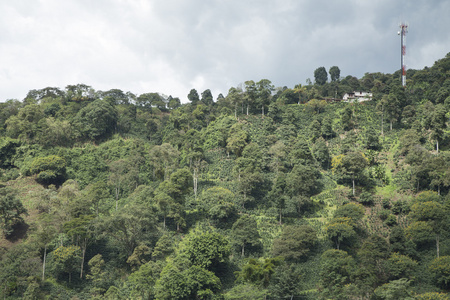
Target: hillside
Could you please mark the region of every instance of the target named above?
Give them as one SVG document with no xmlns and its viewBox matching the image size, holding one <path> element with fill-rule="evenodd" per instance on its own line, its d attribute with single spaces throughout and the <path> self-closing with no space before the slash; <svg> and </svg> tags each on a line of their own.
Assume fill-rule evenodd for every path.
<svg viewBox="0 0 450 300">
<path fill-rule="evenodd" d="M 30 91 L 24 100 L 10 100 L 0 103 L 0 203 L 0 296 L 6 299 L 449 299 L 450 283 L 450 131 L 450 53 L 431 67 L 420 70 L 408 70 L 406 88 L 401 87 L 399 74 L 366 73 L 363 78 L 339 77 L 339 69 L 333 66 L 332 79 L 305 86 L 275 88 L 269 80 L 249 81 L 214 99 L 209 89 L 200 94 L 193 88 L 185 105 L 178 99 L 154 93 L 137 95 L 119 90 L 98 91 L 84 84 L 71 85 L 63 89 L 50 87 Z M 336 101 L 352 91 L 371 92 L 371 101 Z"/>
</svg>

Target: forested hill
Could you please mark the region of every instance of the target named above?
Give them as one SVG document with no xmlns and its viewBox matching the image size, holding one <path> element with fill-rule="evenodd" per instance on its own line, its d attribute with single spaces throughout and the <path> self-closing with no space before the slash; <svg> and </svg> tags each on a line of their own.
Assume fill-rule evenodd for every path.
<svg viewBox="0 0 450 300">
<path fill-rule="evenodd" d="M 8 299 L 450 299 L 450 131 L 450 53 L 431 67 L 420 70 L 408 70 L 406 88 L 401 87 L 399 74 L 366 73 L 363 78 L 341 77 L 339 67 L 319 68 L 314 72 L 315 83 L 303 86 L 275 88 L 269 80 L 248 81 L 215 99 L 209 89 L 199 93 L 193 88 L 185 105 L 178 99 L 155 93 L 137 95 L 119 90 L 98 91 L 84 84 L 70 85 L 63 89 L 49 87 L 30 91 L 23 100 L 8 100 L 0 104 L 0 298 Z M 373 93 L 372 100 L 345 102 L 336 100 L 353 91 Z"/>
</svg>

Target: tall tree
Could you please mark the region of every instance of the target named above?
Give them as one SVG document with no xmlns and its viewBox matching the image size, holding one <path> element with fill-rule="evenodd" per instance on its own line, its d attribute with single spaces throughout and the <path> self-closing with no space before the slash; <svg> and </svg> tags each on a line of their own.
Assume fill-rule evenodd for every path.
<svg viewBox="0 0 450 300">
<path fill-rule="evenodd" d="M 340 71 L 339 67 L 335 66 L 332 66 L 329 70 L 330 78 L 332 82 L 336 82 L 339 81 L 340 75 Z"/>
<path fill-rule="evenodd" d="M 326 67 L 318 67 L 314 72 L 315 83 L 319 85 L 323 85 L 327 82 L 328 78 L 327 72 L 325 68 Z"/>
<path fill-rule="evenodd" d="M 213 97 L 210 89 L 206 89 L 208 90 L 203 91 L 201 95 L 201 101 L 204 105 L 208 106 L 212 106 L 214 103 Z"/>
<path fill-rule="evenodd" d="M 0 187 L 0 228 L 6 237 L 13 233 L 13 229 L 14 225 L 19 223 L 23 221 L 22 215 L 27 213 L 27 211 L 20 200 L 17 197 L 17 191 L 9 187 Z"/>
<path fill-rule="evenodd" d="M 447 222 L 447 216 L 445 207 L 441 204 L 437 202 L 433 201 L 428 201 L 426 202 L 420 202 L 416 203 L 411 207 L 411 211 L 410 216 L 412 220 L 422 222 L 426 222 L 432 229 L 435 235 L 436 243 L 436 251 L 437 257 L 439 257 L 440 251 L 440 238 L 443 232 L 445 231 Z"/>
<path fill-rule="evenodd" d="M 247 215 L 243 215 L 233 224 L 231 233 L 232 235 L 233 243 L 241 248 L 241 256 L 244 257 L 245 253 L 245 247 L 248 245 L 257 246 L 260 242 L 260 237 L 259 233 L 257 229 L 257 224 L 255 220 L 251 217 Z"/>
<path fill-rule="evenodd" d="M 282 233 L 280 237 L 274 240 L 273 245 L 272 251 L 274 256 L 281 256 L 286 259 L 294 261 L 307 256 L 311 249 L 317 241 L 317 235 L 314 229 L 306 224 L 301 226 L 288 226 L 284 227 Z"/>
<path fill-rule="evenodd" d="M 245 81 L 245 92 L 244 96 L 246 107 L 246 113 L 248 116 L 249 112 L 249 107 L 255 104 L 257 96 L 257 88 L 255 82 L 252 80 L 248 81 Z"/>
<path fill-rule="evenodd" d="M 362 153 L 358 152 L 350 152 L 346 154 L 333 157 L 332 161 L 333 171 L 339 174 L 345 178 L 345 176 L 351 177 L 352 185 L 352 194 L 355 195 L 355 180 L 361 175 L 364 170 L 368 165 L 368 161 L 366 157 Z"/>
<path fill-rule="evenodd" d="M 446 127 L 446 110 L 443 104 L 437 104 L 435 108 L 431 118 L 431 122 L 430 127 L 432 131 L 432 135 L 431 136 L 436 142 L 436 151 L 439 152 L 439 141 L 441 141 L 442 140 L 444 135 L 444 131 Z"/>
<path fill-rule="evenodd" d="M 258 103 L 261 107 L 262 116 L 264 116 L 265 108 L 265 107 L 269 105 L 272 96 L 272 92 L 274 89 L 274 87 L 269 79 L 262 79 L 256 83 L 257 97 L 257 101 Z"/>
<path fill-rule="evenodd" d="M 198 93 L 196 89 L 191 89 L 187 97 L 189 101 L 190 101 L 192 106 L 195 108 L 200 100 L 199 94 Z"/>
</svg>

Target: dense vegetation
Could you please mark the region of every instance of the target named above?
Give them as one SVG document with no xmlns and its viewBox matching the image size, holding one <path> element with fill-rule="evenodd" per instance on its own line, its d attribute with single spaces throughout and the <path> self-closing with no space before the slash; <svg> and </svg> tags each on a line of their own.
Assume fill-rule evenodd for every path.
<svg viewBox="0 0 450 300">
<path fill-rule="evenodd" d="M 448 128 L 450 113 L 450 58 L 449 54 L 429 68 L 408 71 L 406 88 L 401 87 L 399 74 L 366 73 L 363 78 L 341 77 L 339 67 L 319 68 L 314 72 L 315 83 L 304 86 L 275 88 L 269 80 L 248 81 L 214 100 L 209 89 L 200 94 L 193 88 L 185 105 L 178 99 L 154 93 L 136 95 L 119 90 L 97 91 L 84 84 L 30 91 L 22 101 L 8 100 L 0 104 L 0 256 L 0 297 L 4 299 L 430 299 L 450 299 L 450 136 Z M 351 91 L 372 91 L 374 100 L 360 103 L 329 101 Z"/>
</svg>

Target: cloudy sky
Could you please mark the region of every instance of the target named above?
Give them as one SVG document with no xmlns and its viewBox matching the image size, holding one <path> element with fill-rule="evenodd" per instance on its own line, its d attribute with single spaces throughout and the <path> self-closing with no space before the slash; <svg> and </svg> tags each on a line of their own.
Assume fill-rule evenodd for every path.
<svg viewBox="0 0 450 300">
<path fill-rule="evenodd" d="M 305 84 L 307 78 L 313 79 L 314 70 L 319 67 L 339 66 L 342 76 L 352 75 L 360 78 L 367 72 L 393 73 L 400 68 L 400 38 L 397 34 L 399 24 L 404 20 L 409 24 L 406 61 L 408 68 L 420 69 L 445 56 L 450 50 L 450 0 L 409 0 L 343 0 L 339 1 L 317 0 L 116 0 L 0 0 L 0 102 L 9 99 L 23 99 L 29 90 L 50 87 L 63 88 L 70 84 L 84 83 L 98 90 L 119 89 L 136 93 L 157 92 L 178 97 L 185 103 L 190 89 L 195 88 L 199 93 L 209 88 L 215 98 L 220 93 L 227 94 L 229 88 L 248 80 L 270 79 L 275 86 L 293 87 L 297 83 Z"/>
</svg>

